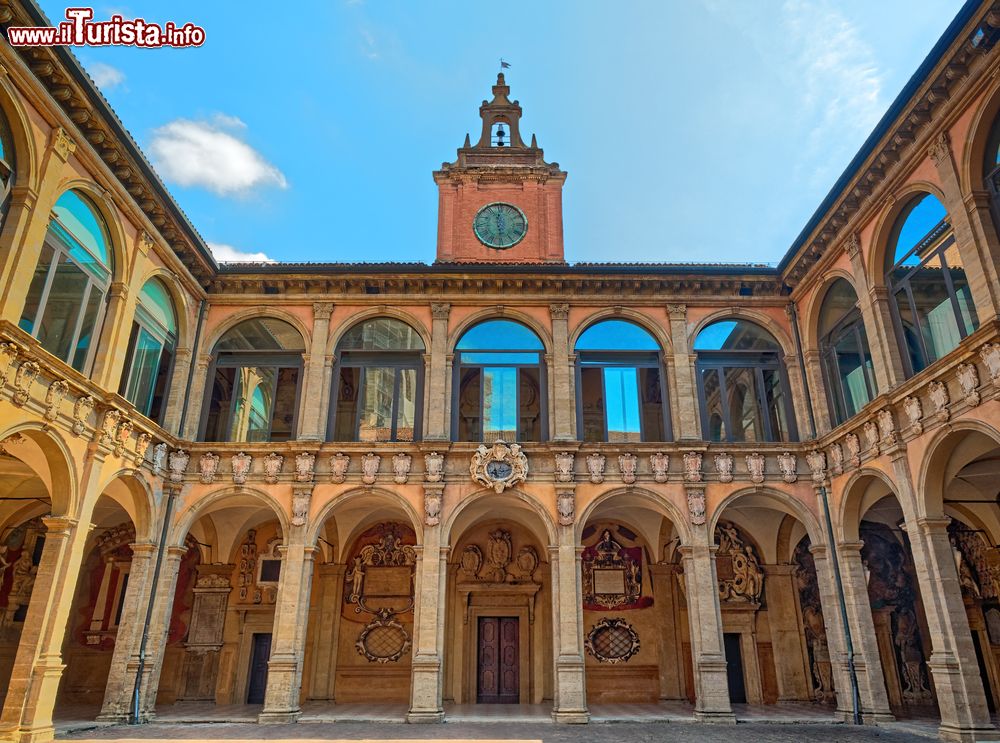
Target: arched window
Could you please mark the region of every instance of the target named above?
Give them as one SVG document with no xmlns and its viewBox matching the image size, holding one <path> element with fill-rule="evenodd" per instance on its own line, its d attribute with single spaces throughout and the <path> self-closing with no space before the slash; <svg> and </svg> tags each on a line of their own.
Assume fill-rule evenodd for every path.
<svg viewBox="0 0 1000 743">
<path fill-rule="evenodd" d="M 136 406 L 139 412 L 160 423 L 165 406 L 177 337 L 177 323 L 174 305 L 166 288 L 160 279 L 153 278 L 146 282 L 141 290 L 131 333 L 126 371 L 122 384 L 121 394 Z"/>
<path fill-rule="evenodd" d="M 984 155 L 983 174 L 986 188 L 990 195 L 990 204 L 995 228 L 1000 229 L 1000 112 L 994 120 Z"/>
<path fill-rule="evenodd" d="M 390 318 L 376 318 L 356 324 L 342 337 L 337 346 L 331 399 L 336 400 L 328 434 L 332 440 L 373 442 L 396 441 L 413 441 L 419 438 L 419 422 L 421 410 L 424 344 L 415 330 L 403 322 Z"/>
<path fill-rule="evenodd" d="M 585 441 L 631 442 L 669 440 L 669 420 L 665 379 L 662 370 L 660 346 L 650 333 L 634 323 L 621 320 L 606 320 L 593 325 L 583 332 L 576 343 L 579 437 Z"/>
<path fill-rule="evenodd" d="M 836 426 L 859 412 L 878 393 L 869 348 L 860 311 L 857 306 L 858 298 L 852 285 L 846 279 L 837 279 L 829 288 L 821 306 L 819 322 L 819 343 L 825 384 L 831 417 Z"/>
<path fill-rule="evenodd" d="M 304 348 L 303 339 L 297 330 L 287 322 L 271 318 L 258 318 L 243 321 L 225 333 L 213 350 L 212 388 L 203 417 L 203 441 L 287 441 L 295 437 Z"/>
<path fill-rule="evenodd" d="M 768 332 L 753 323 L 741 320 L 721 320 L 708 325 L 697 336 L 694 345 L 697 356 L 697 380 L 703 432 L 713 441 L 751 442 L 764 441 L 794 441 L 797 437 L 791 403 L 791 399 L 780 346 Z"/>
<path fill-rule="evenodd" d="M 15 153 L 12 133 L 6 116 L 0 110 L 0 216 L 0 224 L 7 212 L 11 194 L 15 179 Z"/>
<path fill-rule="evenodd" d="M 89 365 L 103 313 L 111 275 L 109 241 L 104 220 L 88 198 L 74 191 L 66 191 L 56 203 L 29 289 L 19 325 L 22 329 L 36 337 L 44 349 L 82 371 Z"/>
<path fill-rule="evenodd" d="M 493 442 L 499 439 L 507 441 L 542 441 L 545 434 L 545 380 L 542 360 L 543 344 L 534 332 L 518 322 L 497 319 L 485 321 L 467 330 L 456 346 L 453 418 L 453 428 L 456 440 Z"/>
<path fill-rule="evenodd" d="M 894 322 L 901 347 L 906 350 L 907 372 L 916 373 L 954 349 L 964 337 L 976 329 L 978 322 L 963 262 L 943 205 L 934 195 L 925 193 L 912 198 L 897 219 L 890 237 L 886 261 L 886 283 L 892 298 Z"/>
</svg>

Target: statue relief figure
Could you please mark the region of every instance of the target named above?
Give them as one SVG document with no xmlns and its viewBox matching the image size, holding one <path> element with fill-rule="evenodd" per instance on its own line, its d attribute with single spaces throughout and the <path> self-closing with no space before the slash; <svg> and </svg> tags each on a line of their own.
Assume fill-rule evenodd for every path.
<svg viewBox="0 0 1000 743">
<path fill-rule="evenodd" d="M 506 569 L 511 560 L 512 546 L 510 533 L 501 529 L 498 529 L 490 533 L 486 551 L 486 560 L 479 577 L 490 582 L 504 582 L 506 578 Z"/>
<path fill-rule="evenodd" d="M 12 580 L 10 592 L 9 596 L 24 597 L 29 596 L 35 580 L 37 569 L 32 563 L 32 557 L 30 553 L 27 549 L 22 549 L 20 556 L 14 563 L 12 573 Z"/>
<path fill-rule="evenodd" d="M 352 567 L 345 576 L 351 587 L 351 591 L 348 601 L 350 603 L 356 603 L 363 592 L 364 577 L 365 573 L 361 557 L 355 556 Z"/>
</svg>

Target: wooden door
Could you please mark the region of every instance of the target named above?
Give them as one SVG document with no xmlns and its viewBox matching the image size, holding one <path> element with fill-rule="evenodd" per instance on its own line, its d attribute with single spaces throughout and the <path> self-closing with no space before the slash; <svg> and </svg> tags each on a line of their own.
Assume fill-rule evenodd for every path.
<svg viewBox="0 0 1000 743">
<path fill-rule="evenodd" d="M 727 676 L 730 700 L 731 703 L 746 703 L 746 696 L 741 644 L 741 635 L 737 633 L 724 633 L 724 646 L 727 665 Z"/>
<path fill-rule="evenodd" d="M 519 703 L 519 623 L 517 617 L 480 617 L 478 626 L 477 703 Z"/>
<path fill-rule="evenodd" d="M 249 673 L 249 679 L 247 699 L 247 704 L 263 704 L 267 687 L 268 665 L 272 637 L 271 633 L 254 633 L 252 640 L 252 648 Z"/>
</svg>

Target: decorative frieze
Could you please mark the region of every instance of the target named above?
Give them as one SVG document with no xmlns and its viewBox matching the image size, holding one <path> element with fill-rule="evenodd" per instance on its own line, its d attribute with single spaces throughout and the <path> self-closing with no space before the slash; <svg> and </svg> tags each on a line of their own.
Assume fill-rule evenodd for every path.
<svg viewBox="0 0 1000 743">
<path fill-rule="evenodd" d="M 153 447 L 152 464 L 152 471 L 154 476 L 159 476 L 163 473 L 167 463 L 168 448 L 166 442 L 162 442 Z"/>
<path fill-rule="evenodd" d="M 60 410 L 60 406 L 65 396 L 69 390 L 69 385 L 65 380 L 58 379 L 51 382 L 46 393 L 45 400 L 46 409 L 44 414 L 45 420 L 53 421 L 57 420 Z"/>
<path fill-rule="evenodd" d="M 134 425 L 131 420 L 126 418 L 119 423 L 115 436 L 115 442 L 114 451 L 115 455 L 120 457 L 124 454 L 128 441 L 130 440 Z"/>
<path fill-rule="evenodd" d="M 747 454 L 745 458 L 747 469 L 751 482 L 758 484 L 763 482 L 765 478 L 765 459 L 763 455 L 757 452 Z"/>
<path fill-rule="evenodd" d="M 138 436 L 136 442 L 134 454 L 135 461 L 137 465 L 141 465 L 145 460 L 147 452 L 152 440 L 151 434 L 142 431 Z"/>
<path fill-rule="evenodd" d="M 278 482 L 279 477 L 284 460 L 283 456 L 275 452 L 270 452 L 262 459 L 263 475 L 265 481 L 269 484 L 274 484 Z"/>
<path fill-rule="evenodd" d="M 199 460 L 199 471 L 201 484 L 214 484 L 217 473 L 220 460 L 220 457 L 210 452 L 203 453 Z"/>
<path fill-rule="evenodd" d="M 396 453 L 392 459 L 392 465 L 394 476 L 394 482 L 397 484 L 406 484 L 408 480 L 412 459 L 410 455 L 405 453 Z"/>
<path fill-rule="evenodd" d="M 301 452 L 295 456 L 295 481 L 299 483 L 312 483 L 315 476 L 315 463 L 316 459 L 315 455 L 309 452 Z"/>
<path fill-rule="evenodd" d="M 636 482 L 637 470 L 637 458 L 632 453 L 626 453 L 619 456 L 618 460 L 620 475 L 623 483 L 628 484 L 633 484 Z"/>
<path fill-rule="evenodd" d="M 442 508 L 443 490 L 443 485 L 432 486 L 424 486 L 424 523 L 428 526 L 435 526 L 440 523 L 440 516 Z"/>
<path fill-rule="evenodd" d="M 555 473 L 555 478 L 557 482 L 572 482 L 574 477 L 574 463 L 575 455 L 571 452 L 561 452 L 554 455 Z"/>
<path fill-rule="evenodd" d="M 86 395 L 77 399 L 74 404 L 73 411 L 73 418 L 72 431 L 75 436 L 81 436 L 87 431 L 87 420 L 91 412 L 95 406 L 95 400 L 92 396 Z"/>
<path fill-rule="evenodd" d="M 980 357 L 985 366 L 991 381 L 995 386 L 1000 380 L 1000 344 L 993 342 L 984 345 L 980 350 Z"/>
<path fill-rule="evenodd" d="M 14 392 L 12 398 L 13 403 L 18 406 L 23 406 L 30 398 L 32 386 L 40 371 L 40 366 L 34 361 L 28 360 L 22 362 L 18 367 L 15 375 L 14 386 Z"/>
<path fill-rule="evenodd" d="M 425 481 L 429 483 L 436 483 L 441 482 L 444 478 L 444 456 L 436 452 L 431 452 L 424 456 L 425 476 Z"/>
<path fill-rule="evenodd" d="M 466 546 L 461 557 L 459 569 L 459 580 L 492 583 L 535 583 L 534 574 L 539 564 L 539 559 L 534 547 L 527 545 L 521 547 L 514 558 L 511 532 L 503 529 L 497 529 L 489 534 L 485 552 L 479 546 L 472 544 Z"/>
<path fill-rule="evenodd" d="M 833 442 L 828 449 L 830 456 L 830 462 L 831 470 L 834 475 L 839 475 L 843 474 L 843 463 L 844 459 L 843 450 L 840 444 L 836 442 Z"/>
<path fill-rule="evenodd" d="M 669 460 L 669 455 L 663 452 L 657 452 L 649 456 L 649 460 L 650 464 L 650 468 L 654 481 L 658 483 L 662 483 L 666 482 L 668 478 Z"/>
<path fill-rule="evenodd" d="M 691 483 L 697 483 L 702 481 L 702 474 L 701 470 L 702 464 L 702 456 L 701 452 L 695 451 L 688 451 L 683 454 L 684 472 L 684 481 Z"/>
<path fill-rule="evenodd" d="M 786 451 L 779 455 L 777 459 L 778 466 L 782 476 L 783 481 L 790 484 L 797 482 L 797 458 L 795 454 Z"/>
<path fill-rule="evenodd" d="M 813 449 L 806 456 L 806 461 L 811 473 L 813 482 L 817 484 L 822 484 L 826 476 L 826 463 L 827 465 L 826 455 L 820 450 Z"/>
<path fill-rule="evenodd" d="M 19 355 L 18 347 L 12 343 L 0 343 L 0 390 L 12 379 L 13 365 Z"/>
<path fill-rule="evenodd" d="M 729 483 L 733 481 L 734 477 L 734 460 L 731 454 L 725 452 L 714 455 L 714 463 L 719 482 L 724 483 Z"/>
<path fill-rule="evenodd" d="M 370 452 L 362 456 L 362 482 L 366 485 L 373 485 L 377 482 L 381 457 L 373 452 Z"/>
<path fill-rule="evenodd" d="M 108 446 L 114 446 L 115 442 L 115 436 L 121 415 L 117 409 L 113 408 L 109 408 L 105 410 L 101 423 L 101 443 Z"/>
<path fill-rule="evenodd" d="M 345 482 L 350 462 L 350 456 L 341 452 L 339 452 L 331 456 L 330 461 L 330 472 L 331 482 L 337 484 L 341 484 Z"/>
<path fill-rule="evenodd" d="M 943 422 L 949 419 L 950 415 L 949 404 L 950 406 L 950 396 L 947 387 L 943 381 L 935 380 L 930 383 L 928 387 L 929 397 L 934 409 L 933 414 L 936 419 Z"/>
<path fill-rule="evenodd" d="M 922 419 L 923 415 L 922 405 L 918 397 L 912 395 L 905 398 L 902 403 L 903 411 L 906 416 L 909 424 L 905 430 L 909 435 L 920 435 L 923 431 Z"/>
<path fill-rule="evenodd" d="M 978 390 L 979 384 L 979 377 L 978 372 L 974 364 L 968 363 L 962 363 L 957 366 L 956 371 L 956 376 L 963 393 L 965 401 L 971 408 L 979 405 L 981 398 L 980 394 Z"/>
<path fill-rule="evenodd" d="M 182 449 L 171 451 L 168 458 L 169 476 L 170 481 L 177 483 L 183 482 L 185 473 L 190 459 L 190 455 Z"/>
<path fill-rule="evenodd" d="M 252 456 L 242 451 L 232 456 L 232 479 L 234 484 L 239 485 L 244 485 L 250 473 L 252 462 Z"/>
<path fill-rule="evenodd" d="M 605 456 L 596 451 L 587 456 L 586 460 L 587 468 L 589 474 L 590 482 L 594 484 L 599 484 L 603 483 L 606 460 Z"/>
<path fill-rule="evenodd" d="M 575 490 L 571 488 L 562 488 L 557 491 L 557 511 L 559 524 L 563 526 L 570 526 L 574 524 L 575 520 Z"/>
<path fill-rule="evenodd" d="M 312 488 L 296 486 L 293 492 L 292 503 L 292 512 L 291 525 L 298 527 L 304 526 L 307 521 L 311 503 Z"/>
<path fill-rule="evenodd" d="M 844 439 L 848 464 L 853 467 L 860 467 L 860 458 L 861 446 L 859 437 L 853 432 L 847 434 Z"/>
<path fill-rule="evenodd" d="M 892 447 L 897 444 L 897 437 L 894 418 L 892 412 L 889 408 L 883 408 L 876 414 L 876 418 L 880 439 L 880 443 L 883 449 Z"/>
<path fill-rule="evenodd" d="M 862 425 L 862 430 L 865 440 L 865 453 L 869 456 L 877 456 L 879 452 L 879 441 L 880 437 L 878 425 L 872 420 L 868 420 Z"/>
<path fill-rule="evenodd" d="M 706 503 L 704 487 L 686 487 L 686 494 L 689 520 L 691 524 L 697 526 L 706 524 Z"/>
</svg>

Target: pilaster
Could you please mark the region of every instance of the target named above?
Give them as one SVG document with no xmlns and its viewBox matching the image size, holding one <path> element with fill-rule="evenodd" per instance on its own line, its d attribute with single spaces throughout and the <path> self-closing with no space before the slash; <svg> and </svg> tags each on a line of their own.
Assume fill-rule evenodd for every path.
<svg viewBox="0 0 1000 743">
<path fill-rule="evenodd" d="M 591 717 L 587 708 L 583 632 L 581 562 L 582 548 L 577 547 L 574 524 L 560 524 L 557 528 L 558 543 L 549 547 L 552 575 L 553 643 L 555 674 L 555 687 L 552 716 L 554 721 L 565 723 L 587 723 Z"/>
<path fill-rule="evenodd" d="M 411 671 L 411 698 L 407 721 L 413 723 L 443 722 L 444 718 L 442 697 L 444 664 L 443 659 L 446 565 L 448 549 L 442 542 L 442 527 L 437 518 L 425 518 L 422 547 L 418 551 L 416 570 L 413 653 Z M 425 483 L 425 499 L 428 493 L 440 497 L 444 488 L 443 483 Z"/>
<path fill-rule="evenodd" d="M 312 334 L 301 404 L 301 423 L 298 439 L 321 441 L 325 439 L 326 408 L 322 404 L 324 375 L 326 359 L 326 347 L 328 342 L 330 318 L 334 307 L 333 303 L 314 303 Z"/>
<path fill-rule="evenodd" d="M 552 432 L 554 441 L 572 441 L 577 438 L 575 417 L 576 411 L 573 386 L 573 371 L 569 358 L 570 354 L 568 334 L 568 324 L 569 304 L 550 304 L 550 313 L 552 328 L 552 360 L 550 372 L 552 379 L 552 401 L 549 407 L 552 413 Z"/>
<path fill-rule="evenodd" d="M 450 434 L 450 425 L 449 412 L 452 408 L 448 396 L 450 366 L 448 362 L 448 340 L 449 318 L 451 305 L 446 303 L 435 303 L 431 305 L 432 317 L 431 343 L 429 369 L 427 375 L 425 409 L 426 433 L 425 440 L 434 441 L 448 441 Z"/>
<path fill-rule="evenodd" d="M 670 319 L 671 348 L 673 355 L 673 374 L 678 398 L 675 405 L 671 406 L 678 413 L 674 419 L 674 437 L 679 440 L 697 440 L 701 439 L 699 409 L 694 403 L 697 399 L 694 372 L 696 355 L 691 353 L 687 327 L 687 309 L 685 304 L 667 305 L 668 314 Z"/>
</svg>

